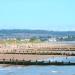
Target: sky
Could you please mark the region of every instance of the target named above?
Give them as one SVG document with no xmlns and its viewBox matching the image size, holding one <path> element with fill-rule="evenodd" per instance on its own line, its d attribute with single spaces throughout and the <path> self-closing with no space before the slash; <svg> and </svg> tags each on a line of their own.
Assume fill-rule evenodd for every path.
<svg viewBox="0 0 75 75">
<path fill-rule="evenodd" d="M 0 29 L 34 29 L 34 30 L 38 29 L 43 30 L 58 31 L 75 31 L 75 0 L 0 0 Z"/>
</svg>

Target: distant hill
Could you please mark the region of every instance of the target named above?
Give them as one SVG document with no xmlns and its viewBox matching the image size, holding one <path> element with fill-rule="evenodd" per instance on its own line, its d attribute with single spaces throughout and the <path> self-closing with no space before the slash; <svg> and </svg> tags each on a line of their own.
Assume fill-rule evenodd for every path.
<svg viewBox="0 0 75 75">
<path fill-rule="evenodd" d="M 63 36 L 67 36 L 67 35 L 71 36 L 75 36 L 75 31 L 54 31 L 40 30 L 26 30 L 22 29 L 24 30 L 20 29 L 14 29 L 12 30 L 0 30 L 0 38 L 30 38 L 35 36 L 36 37 L 45 37 L 54 36 L 55 37 L 60 36 L 58 37 Z"/>
</svg>

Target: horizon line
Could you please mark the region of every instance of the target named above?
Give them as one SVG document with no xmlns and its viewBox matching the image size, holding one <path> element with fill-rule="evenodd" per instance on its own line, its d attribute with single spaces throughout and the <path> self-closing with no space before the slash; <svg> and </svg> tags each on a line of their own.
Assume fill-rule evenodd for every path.
<svg viewBox="0 0 75 75">
<path fill-rule="evenodd" d="M 38 31 L 46 31 L 57 32 L 71 32 L 69 31 L 75 32 L 75 30 L 53 30 L 41 29 L 20 29 L 16 28 L 18 29 L 15 28 L 13 29 L 0 29 L 0 31 L 3 30 L 27 30 Z"/>
</svg>

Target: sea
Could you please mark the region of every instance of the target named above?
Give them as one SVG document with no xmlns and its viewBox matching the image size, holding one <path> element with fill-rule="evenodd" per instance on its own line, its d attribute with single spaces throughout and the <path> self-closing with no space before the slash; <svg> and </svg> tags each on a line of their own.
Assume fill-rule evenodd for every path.
<svg viewBox="0 0 75 75">
<path fill-rule="evenodd" d="M 30 66 L 22 65 L 11 65 L 7 66 L 0 66 L 0 75 L 75 75 L 75 65 L 28 65 Z M 71 62 L 75 62 L 75 56 L 71 57 L 73 56 L 71 56 L 66 58 L 65 57 L 61 57 L 60 59 L 60 57 L 50 58 L 51 59 L 48 58 L 47 60 L 55 61 L 59 61 L 59 62 L 63 61 L 66 62 L 70 61 Z"/>
<path fill-rule="evenodd" d="M 53 65 L 47 66 L 37 66 L 31 65 L 33 66 L 14 66 L 4 67 L 0 66 L 0 75 L 75 75 L 75 66 L 57 66 Z"/>
</svg>

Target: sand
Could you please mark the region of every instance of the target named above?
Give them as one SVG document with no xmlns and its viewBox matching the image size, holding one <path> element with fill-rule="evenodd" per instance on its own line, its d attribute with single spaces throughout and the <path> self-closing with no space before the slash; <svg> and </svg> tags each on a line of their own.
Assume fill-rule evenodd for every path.
<svg viewBox="0 0 75 75">
<path fill-rule="evenodd" d="M 75 45 L 62 43 L 63 44 L 57 43 L 23 43 L 19 44 L 13 43 L 15 44 L 0 44 L 0 62 L 2 59 L 11 60 L 9 59 L 13 59 L 17 60 L 15 59 L 20 60 L 27 60 L 25 61 L 30 60 L 34 61 L 37 60 L 42 60 L 52 57 L 56 56 L 55 57 L 57 56 L 55 55 L 36 55 L 22 54 L 1 54 L 7 52 L 12 52 L 10 53 L 14 52 L 14 53 L 26 51 L 42 51 L 53 50 L 51 51 L 56 50 L 62 50 L 60 51 L 65 50 L 70 50 L 68 49 L 73 50 L 75 50 Z M 62 56 L 62 55 L 61 54 L 61 56 Z"/>
<path fill-rule="evenodd" d="M 4 59 L 8 60 L 12 59 L 17 60 L 15 59 L 20 60 L 25 60 L 27 61 L 32 60 L 30 61 L 42 60 L 55 57 L 61 57 L 63 55 L 59 56 L 61 55 L 32 55 L 24 54 L 26 55 L 20 54 L 0 54 L 0 61 L 2 61 Z"/>
<path fill-rule="evenodd" d="M 28 50 L 34 51 L 38 51 L 42 50 L 43 52 L 43 50 L 47 51 L 48 50 L 53 50 L 51 51 L 56 50 L 75 50 L 75 44 L 71 44 L 59 43 L 23 43 L 19 44 L 0 44 L 0 52 L 17 52 L 30 51 Z"/>
</svg>

